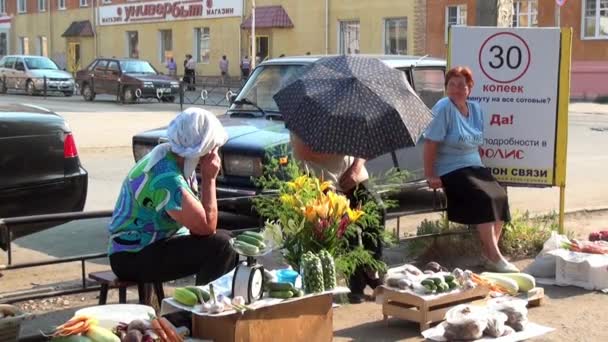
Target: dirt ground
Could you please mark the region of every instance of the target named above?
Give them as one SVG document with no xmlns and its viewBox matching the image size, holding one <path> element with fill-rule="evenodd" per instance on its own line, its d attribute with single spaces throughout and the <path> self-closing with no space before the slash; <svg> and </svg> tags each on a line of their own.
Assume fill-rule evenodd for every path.
<svg viewBox="0 0 608 342">
<path fill-rule="evenodd" d="M 545 290 L 546 300 L 542 306 L 529 310 L 530 321 L 555 328 L 553 332 L 534 341 L 608 341 L 608 325 L 606 313 L 608 306 L 608 295 L 600 292 L 593 292 L 574 287 L 543 286 Z M 334 310 L 334 341 L 422 341 L 417 326 L 401 320 L 391 319 L 387 322 L 382 321 L 381 306 L 370 301 L 359 305 L 344 305 Z M 36 315 L 35 319 L 25 322 L 22 331 L 22 337 L 46 331 L 68 319 L 77 309 L 97 304 L 97 293 L 85 293 L 76 295 L 66 296 L 16 303 L 24 310 Z M 69 284 L 77 284 L 80 280 L 79 264 L 72 264 L 19 270 L 5 271 L 0 281 L 0 300 L 5 299 L 6 294 L 17 290 L 32 289 L 39 291 Z M 568 215 L 566 219 L 566 229 L 579 237 L 585 237 L 592 231 L 608 229 L 608 210 L 594 212 L 580 212 Z M 108 269 L 107 265 L 103 260 L 95 263 L 87 263 L 87 272 Z M 137 296 L 136 288 L 131 288 L 128 293 L 128 301 L 136 301 Z M 108 303 L 117 303 L 117 291 L 110 291 Z M 514 261 L 521 268 L 525 267 L 532 259 Z M 21 249 L 17 259 L 33 252 Z M 170 295 L 174 283 L 168 283 L 166 292 Z M 178 281 L 180 285 L 184 283 L 193 282 L 193 278 Z M 44 255 L 32 255 L 40 258 Z M 7 262 L 0 258 L 0 263 Z"/>
</svg>

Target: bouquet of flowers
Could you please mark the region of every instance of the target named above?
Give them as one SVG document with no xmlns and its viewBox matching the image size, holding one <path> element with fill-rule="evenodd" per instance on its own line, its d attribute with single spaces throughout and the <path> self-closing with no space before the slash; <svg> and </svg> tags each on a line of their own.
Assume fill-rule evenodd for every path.
<svg viewBox="0 0 608 342">
<path fill-rule="evenodd" d="M 258 210 L 262 209 L 263 215 L 270 219 L 266 223 L 265 232 L 270 235 L 276 244 L 282 246 L 285 259 L 294 269 L 299 270 L 302 257 L 308 251 L 315 253 L 326 250 L 335 258 L 337 272 L 345 276 L 350 276 L 359 264 L 377 264 L 382 263 L 373 259 L 372 254 L 359 245 L 352 246 L 350 242 L 360 240 L 361 228 L 356 224 L 365 217 L 366 213 L 361 209 L 352 209 L 349 201 L 346 197 L 331 190 L 331 183 L 306 175 L 300 175 L 291 181 L 285 182 L 279 186 L 278 196 L 256 200 L 255 206 Z"/>
</svg>

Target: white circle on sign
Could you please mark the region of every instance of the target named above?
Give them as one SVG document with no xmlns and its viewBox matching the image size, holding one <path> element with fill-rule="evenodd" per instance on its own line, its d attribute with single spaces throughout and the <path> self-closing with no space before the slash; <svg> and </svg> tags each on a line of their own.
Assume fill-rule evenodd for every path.
<svg viewBox="0 0 608 342">
<path fill-rule="evenodd" d="M 487 38 L 480 47 L 478 60 L 480 67 L 485 76 L 491 80 L 498 83 L 510 83 L 518 80 L 525 74 L 529 67 L 531 62 L 531 56 L 529 47 L 525 40 L 515 33 L 509 32 L 499 32 Z"/>
</svg>

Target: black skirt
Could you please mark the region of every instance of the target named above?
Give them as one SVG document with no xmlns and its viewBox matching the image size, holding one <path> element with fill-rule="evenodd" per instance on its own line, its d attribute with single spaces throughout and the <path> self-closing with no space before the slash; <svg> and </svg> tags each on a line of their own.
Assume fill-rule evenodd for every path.
<svg viewBox="0 0 608 342">
<path fill-rule="evenodd" d="M 442 182 L 447 199 L 447 212 L 449 221 L 464 224 L 479 224 L 500 221 L 508 222 L 511 220 L 506 189 L 499 184 L 488 169 L 481 167 L 467 167 L 450 172 L 440 177 Z"/>
</svg>

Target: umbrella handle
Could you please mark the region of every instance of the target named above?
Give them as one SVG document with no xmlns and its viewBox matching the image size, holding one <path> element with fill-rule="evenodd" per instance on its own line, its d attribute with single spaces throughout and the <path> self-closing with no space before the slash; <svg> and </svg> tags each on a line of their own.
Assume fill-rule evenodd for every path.
<svg viewBox="0 0 608 342">
<path fill-rule="evenodd" d="M 394 166 L 397 170 L 397 171 L 401 171 L 397 157 L 395 151 L 392 151 L 391 154 L 392 159 Z"/>
</svg>

